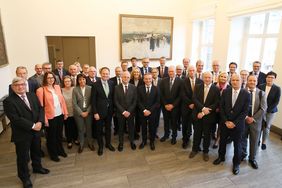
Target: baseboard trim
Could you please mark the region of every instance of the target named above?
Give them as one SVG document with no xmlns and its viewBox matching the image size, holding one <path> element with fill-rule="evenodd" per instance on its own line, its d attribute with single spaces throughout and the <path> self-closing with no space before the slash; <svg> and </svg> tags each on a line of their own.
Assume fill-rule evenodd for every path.
<svg viewBox="0 0 282 188">
<path fill-rule="evenodd" d="M 282 129 L 274 125 L 271 126 L 271 131 L 281 136 L 282 136 Z"/>
</svg>

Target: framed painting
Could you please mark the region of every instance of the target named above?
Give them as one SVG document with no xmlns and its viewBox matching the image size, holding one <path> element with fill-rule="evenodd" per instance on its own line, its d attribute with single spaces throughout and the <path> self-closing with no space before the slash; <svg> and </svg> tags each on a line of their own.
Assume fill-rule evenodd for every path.
<svg viewBox="0 0 282 188">
<path fill-rule="evenodd" d="M 2 67 L 8 64 L 8 60 L 6 50 L 4 35 L 2 26 L 1 17 L 0 15 L 0 67 Z"/>
<path fill-rule="evenodd" d="M 140 59 L 147 57 L 153 60 L 159 59 L 162 56 L 168 59 L 172 59 L 172 53 L 173 31 L 173 17 L 148 16 L 120 14 L 120 60 L 129 60 L 132 56 Z"/>
</svg>

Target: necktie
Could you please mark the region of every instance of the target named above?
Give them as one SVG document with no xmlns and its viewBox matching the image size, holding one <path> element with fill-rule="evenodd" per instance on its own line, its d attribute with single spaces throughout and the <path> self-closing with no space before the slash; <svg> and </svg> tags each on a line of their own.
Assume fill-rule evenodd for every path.
<svg viewBox="0 0 282 188">
<path fill-rule="evenodd" d="M 148 72 L 147 68 L 145 68 L 145 74 L 149 73 Z"/>
<path fill-rule="evenodd" d="M 173 83 L 173 79 L 171 77 L 170 80 L 169 87 L 170 91 L 171 91 Z"/>
<path fill-rule="evenodd" d="M 72 80 L 73 86 L 76 86 L 76 82 L 75 77 L 72 77 Z"/>
<path fill-rule="evenodd" d="M 192 90 L 194 93 L 195 84 L 195 80 L 193 78 L 192 80 Z"/>
<path fill-rule="evenodd" d="M 252 105 L 253 101 L 253 92 L 254 91 L 250 90 L 250 101 L 248 113 L 248 116 L 251 117 L 253 116 L 252 112 L 252 108 L 253 104 Z"/>
<path fill-rule="evenodd" d="M 232 101 L 232 108 L 234 106 L 237 99 L 238 93 L 239 92 L 235 91 L 233 92 Z"/>
<path fill-rule="evenodd" d="M 63 79 L 63 75 L 62 70 L 59 70 L 60 79 L 62 80 Z"/>
<path fill-rule="evenodd" d="M 204 103 L 205 103 L 208 93 L 208 91 L 209 87 L 207 86 L 205 86 L 204 91 Z"/>
<path fill-rule="evenodd" d="M 120 78 L 119 77 L 118 80 L 118 86 L 121 82 Z"/>
<path fill-rule="evenodd" d="M 150 93 L 150 87 L 147 87 L 146 94 L 149 95 Z"/>
<path fill-rule="evenodd" d="M 30 105 L 28 101 L 29 100 L 27 100 L 25 95 L 21 95 L 22 100 L 23 100 L 28 107 L 30 109 L 31 109 Z"/>
<path fill-rule="evenodd" d="M 253 74 L 257 76 L 257 72 L 253 72 L 255 73 Z"/>
<path fill-rule="evenodd" d="M 244 89 L 245 85 L 244 82 L 242 82 L 241 89 Z"/>
<path fill-rule="evenodd" d="M 163 72 L 163 67 L 161 67 L 160 75 L 162 79 L 163 78 L 164 70 Z"/>
<path fill-rule="evenodd" d="M 109 87 L 107 82 L 104 82 L 103 85 L 104 91 L 107 97 L 108 97 L 109 93 Z"/>
<path fill-rule="evenodd" d="M 125 86 L 125 96 L 127 94 L 128 90 L 128 86 L 126 84 Z"/>
</svg>

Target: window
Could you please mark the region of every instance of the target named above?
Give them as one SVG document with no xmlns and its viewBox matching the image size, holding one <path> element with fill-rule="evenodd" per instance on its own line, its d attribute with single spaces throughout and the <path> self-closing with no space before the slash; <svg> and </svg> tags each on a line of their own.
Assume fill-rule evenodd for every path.
<svg viewBox="0 0 282 188">
<path fill-rule="evenodd" d="M 262 63 L 261 71 L 266 72 L 272 70 L 274 63 L 278 38 L 280 28 L 282 13 L 281 9 L 275 11 L 267 12 L 255 14 L 249 16 L 239 17 L 232 19 L 230 36 L 230 40 L 228 54 L 228 63 L 232 61 L 237 62 L 240 68 L 243 69 L 252 70 L 252 63 L 257 60 Z"/>
<path fill-rule="evenodd" d="M 200 58 L 203 62 L 204 60 L 204 69 L 207 70 L 211 70 L 212 56 L 213 39 L 215 23 L 214 19 L 208 19 L 206 20 L 193 21 L 192 40 L 192 62 L 196 62 Z"/>
</svg>

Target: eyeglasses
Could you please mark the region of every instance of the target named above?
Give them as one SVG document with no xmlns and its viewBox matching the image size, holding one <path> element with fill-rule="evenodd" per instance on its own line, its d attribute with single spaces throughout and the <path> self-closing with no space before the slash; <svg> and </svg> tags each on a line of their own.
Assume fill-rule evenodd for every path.
<svg viewBox="0 0 282 188">
<path fill-rule="evenodd" d="M 20 84 L 14 84 L 12 85 L 18 87 L 22 86 L 26 86 L 26 84 L 24 83 Z"/>
</svg>

